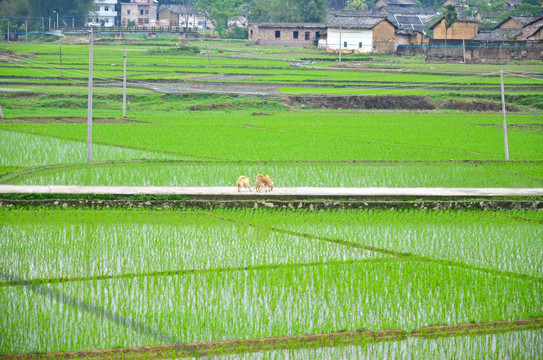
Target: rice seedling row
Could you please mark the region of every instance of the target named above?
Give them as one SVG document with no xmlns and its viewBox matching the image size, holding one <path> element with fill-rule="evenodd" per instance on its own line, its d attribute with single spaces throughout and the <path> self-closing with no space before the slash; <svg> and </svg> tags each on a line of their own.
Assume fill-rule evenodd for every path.
<svg viewBox="0 0 543 360">
<path fill-rule="evenodd" d="M 541 162 L 450 162 L 446 161 L 413 163 L 409 162 L 361 162 L 313 163 L 280 161 L 276 162 L 225 162 L 180 160 L 172 161 L 152 160 L 153 154 L 146 154 L 147 160 L 108 161 L 89 165 L 77 163 L 73 164 L 68 163 L 69 159 L 60 159 L 66 165 L 43 166 L 15 171 L 0 178 L 0 183 L 32 185 L 48 184 L 53 185 L 97 185 L 120 186 L 199 186 L 233 186 L 241 173 L 252 178 L 252 187 L 258 173 L 273 174 L 276 186 L 287 187 L 440 187 L 445 185 L 451 187 L 543 187 L 543 167 Z M 16 164 L 29 164 L 20 160 L 30 157 L 38 160 L 30 153 L 18 160 L 12 160 Z"/>
</svg>

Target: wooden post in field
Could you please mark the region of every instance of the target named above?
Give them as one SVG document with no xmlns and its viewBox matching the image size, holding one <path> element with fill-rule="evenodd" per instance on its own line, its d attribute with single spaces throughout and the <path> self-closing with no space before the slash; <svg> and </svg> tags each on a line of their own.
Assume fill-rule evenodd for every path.
<svg viewBox="0 0 543 360">
<path fill-rule="evenodd" d="M 342 47 L 342 29 L 340 26 L 339 31 L 339 61 L 341 64 Z"/>
<path fill-rule="evenodd" d="M 123 118 L 126 117 L 126 97 L 127 99 L 126 92 L 127 70 L 127 51 L 125 46 L 124 49 L 124 61 L 123 80 L 123 110 L 122 114 Z"/>
<path fill-rule="evenodd" d="M 62 56 L 62 52 L 61 45 L 59 45 L 59 49 L 60 65 L 60 76 L 63 77 L 63 73 Z"/>
<path fill-rule="evenodd" d="M 89 60 L 89 73 L 88 88 L 89 86 L 88 93 L 88 112 L 87 145 L 87 164 L 92 162 L 91 152 L 92 148 L 92 118 L 93 86 L 93 31 L 91 27 L 90 32 Z"/>
<path fill-rule="evenodd" d="M 7 41 L 9 44 L 10 40 L 10 23 L 9 18 L 8 16 L 7 25 Z"/>
<path fill-rule="evenodd" d="M 0 119 L 3 119 L 3 115 L 1 105 L 0 106 Z"/>
<path fill-rule="evenodd" d="M 501 90 L 502 109 L 503 117 L 503 129 L 504 133 L 505 155 L 505 160 L 509 160 L 508 138 L 507 134 L 506 113 L 505 97 L 504 92 L 503 70 L 500 70 Z"/>
<path fill-rule="evenodd" d="M 28 20 L 25 20 L 25 41 L 28 42 Z"/>
<path fill-rule="evenodd" d="M 213 69 L 210 57 L 209 49 L 208 48 L 208 44 L 206 44 L 207 55 L 210 67 L 211 72 L 213 72 Z"/>
</svg>

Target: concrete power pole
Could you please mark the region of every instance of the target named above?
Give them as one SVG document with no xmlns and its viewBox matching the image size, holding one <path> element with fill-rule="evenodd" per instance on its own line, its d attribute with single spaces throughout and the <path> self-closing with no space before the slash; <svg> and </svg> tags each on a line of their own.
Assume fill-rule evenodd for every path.
<svg viewBox="0 0 543 360">
<path fill-rule="evenodd" d="M 126 97 L 127 99 L 126 92 L 127 72 L 127 51 L 125 46 L 124 49 L 124 62 L 123 81 L 123 110 L 122 114 L 123 118 L 126 117 Z"/>
<path fill-rule="evenodd" d="M 89 59 L 89 65 L 88 96 L 88 112 L 87 145 L 87 163 L 92 163 L 92 158 L 91 154 L 92 152 L 92 120 L 93 86 L 93 31 L 91 27 L 90 34 Z"/>
<path fill-rule="evenodd" d="M 210 57 L 209 48 L 208 50 L 208 46 L 206 43 L 206 47 L 207 55 L 208 59 L 211 73 L 213 73 L 213 69 Z"/>
<path fill-rule="evenodd" d="M 59 45 L 59 49 L 60 65 L 60 76 L 63 77 L 63 73 L 62 56 L 62 52 L 61 45 Z"/>
<path fill-rule="evenodd" d="M 507 133 L 506 112 L 504 89 L 503 70 L 500 70 L 501 90 L 502 109 L 503 117 L 503 128 L 504 134 L 505 156 L 505 160 L 509 160 L 508 138 Z"/>
<path fill-rule="evenodd" d="M 339 31 L 339 61 L 341 64 L 342 47 L 342 29 L 340 26 Z"/>
</svg>

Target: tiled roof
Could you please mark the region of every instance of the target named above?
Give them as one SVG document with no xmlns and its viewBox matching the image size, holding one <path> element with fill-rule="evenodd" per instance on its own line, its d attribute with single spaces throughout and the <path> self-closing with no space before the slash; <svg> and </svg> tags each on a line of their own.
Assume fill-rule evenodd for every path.
<svg viewBox="0 0 543 360">
<path fill-rule="evenodd" d="M 326 28 L 326 25 L 322 23 L 274 23 L 269 22 L 265 23 L 253 23 L 250 25 L 254 25 L 259 27 L 260 28 Z"/>
<path fill-rule="evenodd" d="M 489 33 L 480 33 L 473 37 L 472 40 L 487 41 L 506 41 L 517 40 L 518 36 L 522 35 L 522 30 L 518 29 L 497 29 Z"/>
<path fill-rule="evenodd" d="M 416 5 L 418 1 L 416 0 L 385 0 L 386 3 L 390 6 L 409 6 Z"/>
<path fill-rule="evenodd" d="M 343 27 L 341 28 L 360 29 L 373 29 L 377 25 L 383 21 L 388 19 L 386 15 L 377 15 L 375 14 L 363 16 L 341 16 L 329 14 L 327 25 L 329 27 L 336 28 Z"/>
<path fill-rule="evenodd" d="M 403 15 L 435 15 L 436 13 L 432 8 L 428 7 L 406 7 L 388 6 L 384 6 L 377 9 L 381 12 L 392 15 L 400 14 Z"/>
<path fill-rule="evenodd" d="M 522 39 L 525 40 L 529 38 L 535 34 L 537 32 L 543 28 L 543 16 L 537 19 L 531 23 L 525 26 L 522 30 Z"/>
</svg>

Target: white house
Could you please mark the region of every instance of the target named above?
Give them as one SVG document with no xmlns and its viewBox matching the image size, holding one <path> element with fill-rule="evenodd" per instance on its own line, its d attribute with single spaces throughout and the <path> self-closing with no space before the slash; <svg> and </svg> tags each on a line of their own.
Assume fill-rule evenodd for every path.
<svg viewBox="0 0 543 360">
<path fill-rule="evenodd" d="M 327 23 L 327 49 L 331 51 L 338 51 L 340 48 L 349 52 L 393 52 L 395 48 L 396 37 L 395 33 L 396 27 L 383 15 L 379 15 L 369 12 L 338 12 L 329 15 Z"/>
<path fill-rule="evenodd" d="M 101 26 L 103 23 L 103 26 L 110 27 L 115 26 L 116 24 L 117 11 L 115 11 L 115 5 L 117 4 L 117 0 L 94 0 L 94 9 L 90 12 L 89 16 L 90 20 L 88 26 Z"/>
<path fill-rule="evenodd" d="M 208 19 L 205 14 L 198 12 L 194 5 L 160 5 L 157 11 L 158 15 L 158 26 L 177 26 L 190 28 L 207 29 L 214 29 L 214 23 Z"/>
</svg>

